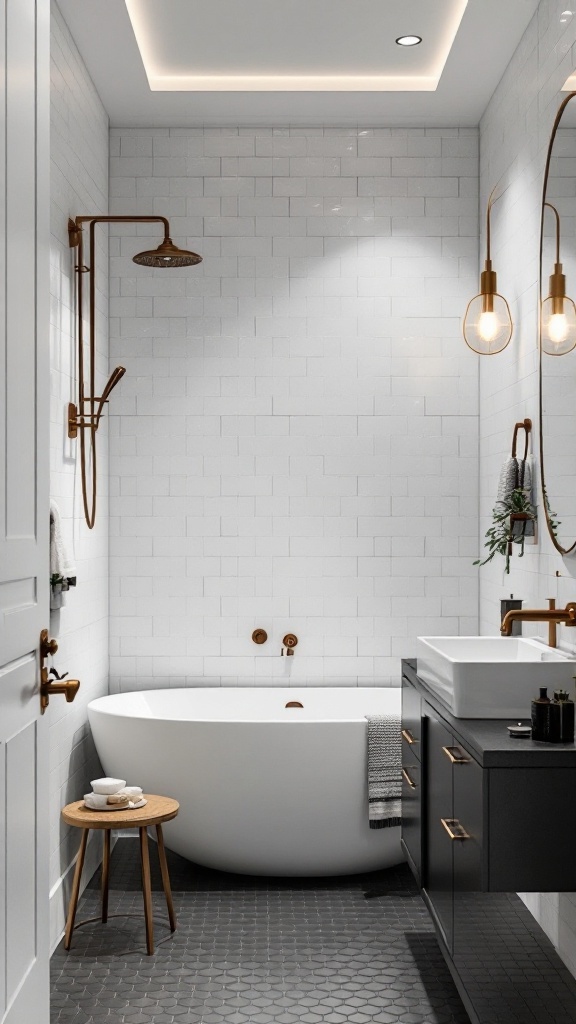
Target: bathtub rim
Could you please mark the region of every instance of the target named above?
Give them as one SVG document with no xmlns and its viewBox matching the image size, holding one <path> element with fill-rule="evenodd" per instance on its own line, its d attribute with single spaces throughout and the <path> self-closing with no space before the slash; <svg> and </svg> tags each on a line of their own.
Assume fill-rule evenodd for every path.
<svg viewBox="0 0 576 1024">
<path fill-rule="evenodd" d="M 120 693 L 106 694 L 90 701 L 87 706 L 87 710 L 113 717 L 137 721 L 182 724 L 186 723 L 202 725 L 287 725 L 340 725 L 367 724 L 367 715 L 334 718 L 320 717 L 313 718 L 298 716 L 282 718 L 225 718 L 203 717 L 167 717 L 150 714 L 127 713 L 110 708 L 106 709 L 101 706 L 105 701 L 121 698 L 128 698 L 133 694 L 160 694 L 180 692 L 228 692 L 237 694 L 245 691 L 251 693 L 260 690 L 271 692 L 290 691 L 292 700 L 302 696 L 299 688 L 293 687 L 260 686 L 248 687 L 190 686 L 188 687 L 164 687 L 125 691 Z M 328 692 L 332 691 L 340 692 L 344 690 L 363 691 L 370 693 L 380 690 L 389 691 L 397 695 L 397 706 L 391 712 L 383 711 L 382 714 L 396 714 L 400 717 L 401 705 L 401 686 L 343 687 L 321 686 L 302 686 L 303 691 Z M 301 709 L 290 709 L 297 711 Z"/>
</svg>

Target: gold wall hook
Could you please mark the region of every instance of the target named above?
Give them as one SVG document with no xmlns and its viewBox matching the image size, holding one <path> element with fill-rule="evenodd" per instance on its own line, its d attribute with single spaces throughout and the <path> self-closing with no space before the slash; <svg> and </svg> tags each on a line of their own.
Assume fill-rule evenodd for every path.
<svg viewBox="0 0 576 1024">
<path fill-rule="evenodd" d="M 252 634 L 252 641 L 256 644 L 260 645 L 264 644 L 267 640 L 268 636 L 267 632 L 263 629 L 255 629 Z"/>
</svg>

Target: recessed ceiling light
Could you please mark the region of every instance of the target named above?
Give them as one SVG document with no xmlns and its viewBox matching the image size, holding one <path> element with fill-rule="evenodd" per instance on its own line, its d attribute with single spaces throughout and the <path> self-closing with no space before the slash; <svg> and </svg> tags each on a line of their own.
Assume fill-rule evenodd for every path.
<svg viewBox="0 0 576 1024">
<path fill-rule="evenodd" d="M 415 35 L 404 35 L 406 36 L 401 36 L 396 39 L 396 44 L 403 46 L 414 46 L 420 44 L 422 41 L 422 37 Z"/>
</svg>

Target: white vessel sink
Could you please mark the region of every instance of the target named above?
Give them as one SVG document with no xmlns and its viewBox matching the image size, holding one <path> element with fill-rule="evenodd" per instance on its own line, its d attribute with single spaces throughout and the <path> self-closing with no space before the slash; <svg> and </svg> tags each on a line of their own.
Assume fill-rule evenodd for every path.
<svg viewBox="0 0 576 1024">
<path fill-rule="evenodd" d="M 419 676 L 442 700 L 457 718 L 500 718 L 529 719 L 531 700 L 538 696 L 538 687 L 548 687 L 550 697 L 552 690 L 562 688 L 571 691 L 573 687 L 572 676 L 576 674 L 576 656 L 570 656 L 537 640 L 517 637 L 418 637 L 417 642 L 417 671 Z"/>
</svg>

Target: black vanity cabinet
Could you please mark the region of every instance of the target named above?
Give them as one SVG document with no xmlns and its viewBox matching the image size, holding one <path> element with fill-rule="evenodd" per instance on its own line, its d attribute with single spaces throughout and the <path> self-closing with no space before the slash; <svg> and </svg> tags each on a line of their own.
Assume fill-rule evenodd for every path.
<svg viewBox="0 0 576 1024">
<path fill-rule="evenodd" d="M 558 963 L 540 990 L 536 981 L 556 956 L 551 946 L 543 959 L 542 942 L 547 942 L 515 893 L 574 891 L 573 857 L 576 846 L 576 746 L 543 744 L 509 738 L 505 720 L 457 720 L 418 677 L 414 663 L 404 661 L 402 687 L 402 754 L 403 776 L 402 847 L 435 924 L 441 948 L 473 1024 L 559 1020 L 576 1021 L 576 982 L 567 974 L 560 979 Z M 563 993 L 554 1013 L 549 1006 L 550 992 Z M 525 975 L 518 962 L 518 949 L 530 968 Z"/>
<path fill-rule="evenodd" d="M 403 848 L 415 877 L 436 908 L 449 945 L 450 921 L 451 892 L 574 891 L 573 851 L 576 847 L 576 747 L 509 739 L 504 721 L 454 719 L 407 665 L 403 677 Z"/>
</svg>

